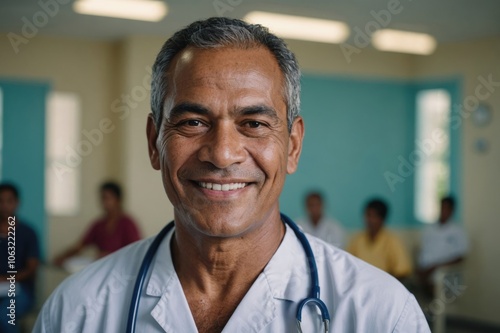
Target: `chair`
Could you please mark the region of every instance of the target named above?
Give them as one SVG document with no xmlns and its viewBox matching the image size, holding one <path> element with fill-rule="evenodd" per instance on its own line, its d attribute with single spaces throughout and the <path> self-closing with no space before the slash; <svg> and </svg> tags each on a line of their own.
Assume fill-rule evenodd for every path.
<svg viewBox="0 0 500 333">
<path fill-rule="evenodd" d="M 445 266 L 439 268 L 434 272 L 432 277 L 434 284 L 434 299 L 429 304 L 429 309 L 432 316 L 432 333 L 446 333 L 446 316 L 449 305 L 462 295 L 465 290 L 464 281 L 464 269 L 463 262 L 451 265 Z"/>
</svg>

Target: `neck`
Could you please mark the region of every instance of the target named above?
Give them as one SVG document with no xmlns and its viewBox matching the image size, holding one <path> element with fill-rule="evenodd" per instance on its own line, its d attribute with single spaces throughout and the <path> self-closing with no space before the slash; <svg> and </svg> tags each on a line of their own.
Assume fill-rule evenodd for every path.
<svg viewBox="0 0 500 333">
<path fill-rule="evenodd" d="M 183 223 L 176 219 L 176 226 L 175 235 L 171 244 L 174 266 L 184 290 L 195 290 L 206 295 L 211 298 L 223 297 L 231 293 L 246 293 L 257 277 L 262 271 L 276 251 L 282 240 L 285 232 L 285 228 L 278 211 L 259 223 L 257 227 L 241 235 L 225 238 L 202 235 L 192 229 L 186 230 Z"/>
<path fill-rule="evenodd" d="M 12 215 L 1 216 L 0 219 L 0 225 L 7 225 L 9 220 L 9 217 L 15 216 L 15 214 L 10 214 Z M 16 222 L 17 224 L 17 219 Z"/>
<path fill-rule="evenodd" d="M 113 220 L 120 216 L 121 214 L 121 209 L 117 209 L 115 210 L 111 210 L 107 212 L 106 211 L 106 216 L 108 219 L 109 220 Z"/>
<path fill-rule="evenodd" d="M 440 224 L 442 225 L 446 224 L 449 220 L 449 219 L 440 218 L 439 221 Z"/>
<path fill-rule="evenodd" d="M 373 241 L 374 241 L 377 236 L 382 228 L 374 230 L 369 230 L 368 234 L 372 242 Z"/>
<path fill-rule="evenodd" d="M 322 216 L 320 215 L 321 216 L 316 216 L 311 218 L 311 223 L 312 221 L 313 226 L 317 227 L 319 224 Z"/>
</svg>

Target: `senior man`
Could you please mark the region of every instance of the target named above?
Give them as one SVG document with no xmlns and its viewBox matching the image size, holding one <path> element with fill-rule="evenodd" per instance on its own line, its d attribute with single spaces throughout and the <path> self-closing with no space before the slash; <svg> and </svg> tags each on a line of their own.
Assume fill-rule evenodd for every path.
<svg viewBox="0 0 500 333">
<path fill-rule="evenodd" d="M 164 188 L 174 208 L 175 227 L 167 232 L 146 272 L 143 287 L 138 289 L 140 303 L 137 308 L 136 325 L 138 332 L 297 332 L 296 316 L 299 303 L 311 293 L 311 274 L 318 273 L 322 299 L 331 315 L 330 329 L 334 332 L 429 332 L 428 326 L 413 296 L 394 278 L 338 249 L 312 237 L 308 237 L 318 270 L 310 270 L 310 257 L 291 227 L 283 223 L 278 201 L 286 176 L 297 169 L 305 126 L 299 115 L 300 74 L 296 59 L 284 42 L 259 25 L 250 25 L 237 19 L 212 18 L 193 23 L 172 36 L 162 48 L 153 67 L 152 90 L 152 111 L 147 122 L 147 136 L 151 165 L 161 172 Z M 148 239 L 129 246 L 97 262 L 64 282 L 45 305 L 34 332 L 125 332 L 130 315 L 129 309 L 140 264 L 154 239 Z M 301 318 L 303 332 L 319 332 L 326 329 L 316 306 L 309 304 L 304 306 Z"/>
</svg>

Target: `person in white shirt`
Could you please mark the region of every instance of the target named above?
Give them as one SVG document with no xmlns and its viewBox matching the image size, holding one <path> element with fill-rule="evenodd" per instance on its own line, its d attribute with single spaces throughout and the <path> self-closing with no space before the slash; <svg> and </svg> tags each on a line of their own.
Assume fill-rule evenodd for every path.
<svg viewBox="0 0 500 333">
<path fill-rule="evenodd" d="M 193 23 L 174 34 L 163 46 L 153 67 L 151 97 L 152 111 L 147 120 L 147 138 L 150 161 L 154 169 L 159 170 L 167 196 L 174 208 L 174 225 L 161 242 L 144 279 L 144 285 L 139 294 L 141 302 L 136 315 L 138 332 L 200 333 L 297 332 L 296 315 L 300 301 L 316 290 L 311 285 L 313 274 L 317 273 L 323 302 L 331 314 L 330 332 L 377 332 L 426 333 L 430 331 L 422 312 L 412 294 L 391 276 L 312 236 L 308 237 L 318 267 L 313 270 L 298 237 L 280 215 L 279 198 L 287 175 L 296 171 L 302 147 L 305 123 L 299 115 L 300 73 L 295 57 L 282 40 L 260 25 L 252 25 L 240 20 L 217 17 Z M 151 238 L 130 245 L 94 263 L 61 284 L 43 307 L 33 333 L 73 332 L 90 333 L 123 333 L 126 328 L 134 283 L 146 250 L 152 242 Z M 302 321 L 304 332 L 324 332 L 326 327 L 318 314 L 318 308 L 309 304 L 303 308 Z"/>
<path fill-rule="evenodd" d="M 302 227 L 303 231 L 323 240 L 328 243 L 343 249 L 345 246 L 345 234 L 344 230 L 338 221 L 327 216 L 324 212 L 324 202 L 323 195 L 319 192 L 311 192 L 307 194 L 305 201 L 305 205 L 307 212 L 307 217 L 302 218 L 297 220 L 297 223 Z"/>
<path fill-rule="evenodd" d="M 421 244 L 421 249 L 419 257 L 419 273 L 423 284 L 429 292 L 433 290 L 433 283 L 431 277 L 434 271 L 440 267 L 461 262 L 465 257 L 468 251 L 468 240 L 465 232 L 462 226 L 451 220 L 455 210 L 456 202 L 453 197 L 449 196 L 441 199 L 441 207 L 439 219 L 437 223 L 427 226 L 422 233 Z"/>
</svg>

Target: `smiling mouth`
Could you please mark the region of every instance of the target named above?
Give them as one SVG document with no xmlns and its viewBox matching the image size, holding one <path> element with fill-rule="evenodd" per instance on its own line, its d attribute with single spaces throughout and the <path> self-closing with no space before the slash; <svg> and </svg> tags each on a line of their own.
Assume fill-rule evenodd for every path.
<svg viewBox="0 0 500 333">
<path fill-rule="evenodd" d="M 236 190 L 241 189 L 247 186 L 250 183 L 229 183 L 223 184 L 207 182 L 197 182 L 197 183 L 200 187 L 215 191 L 232 191 Z"/>
</svg>

